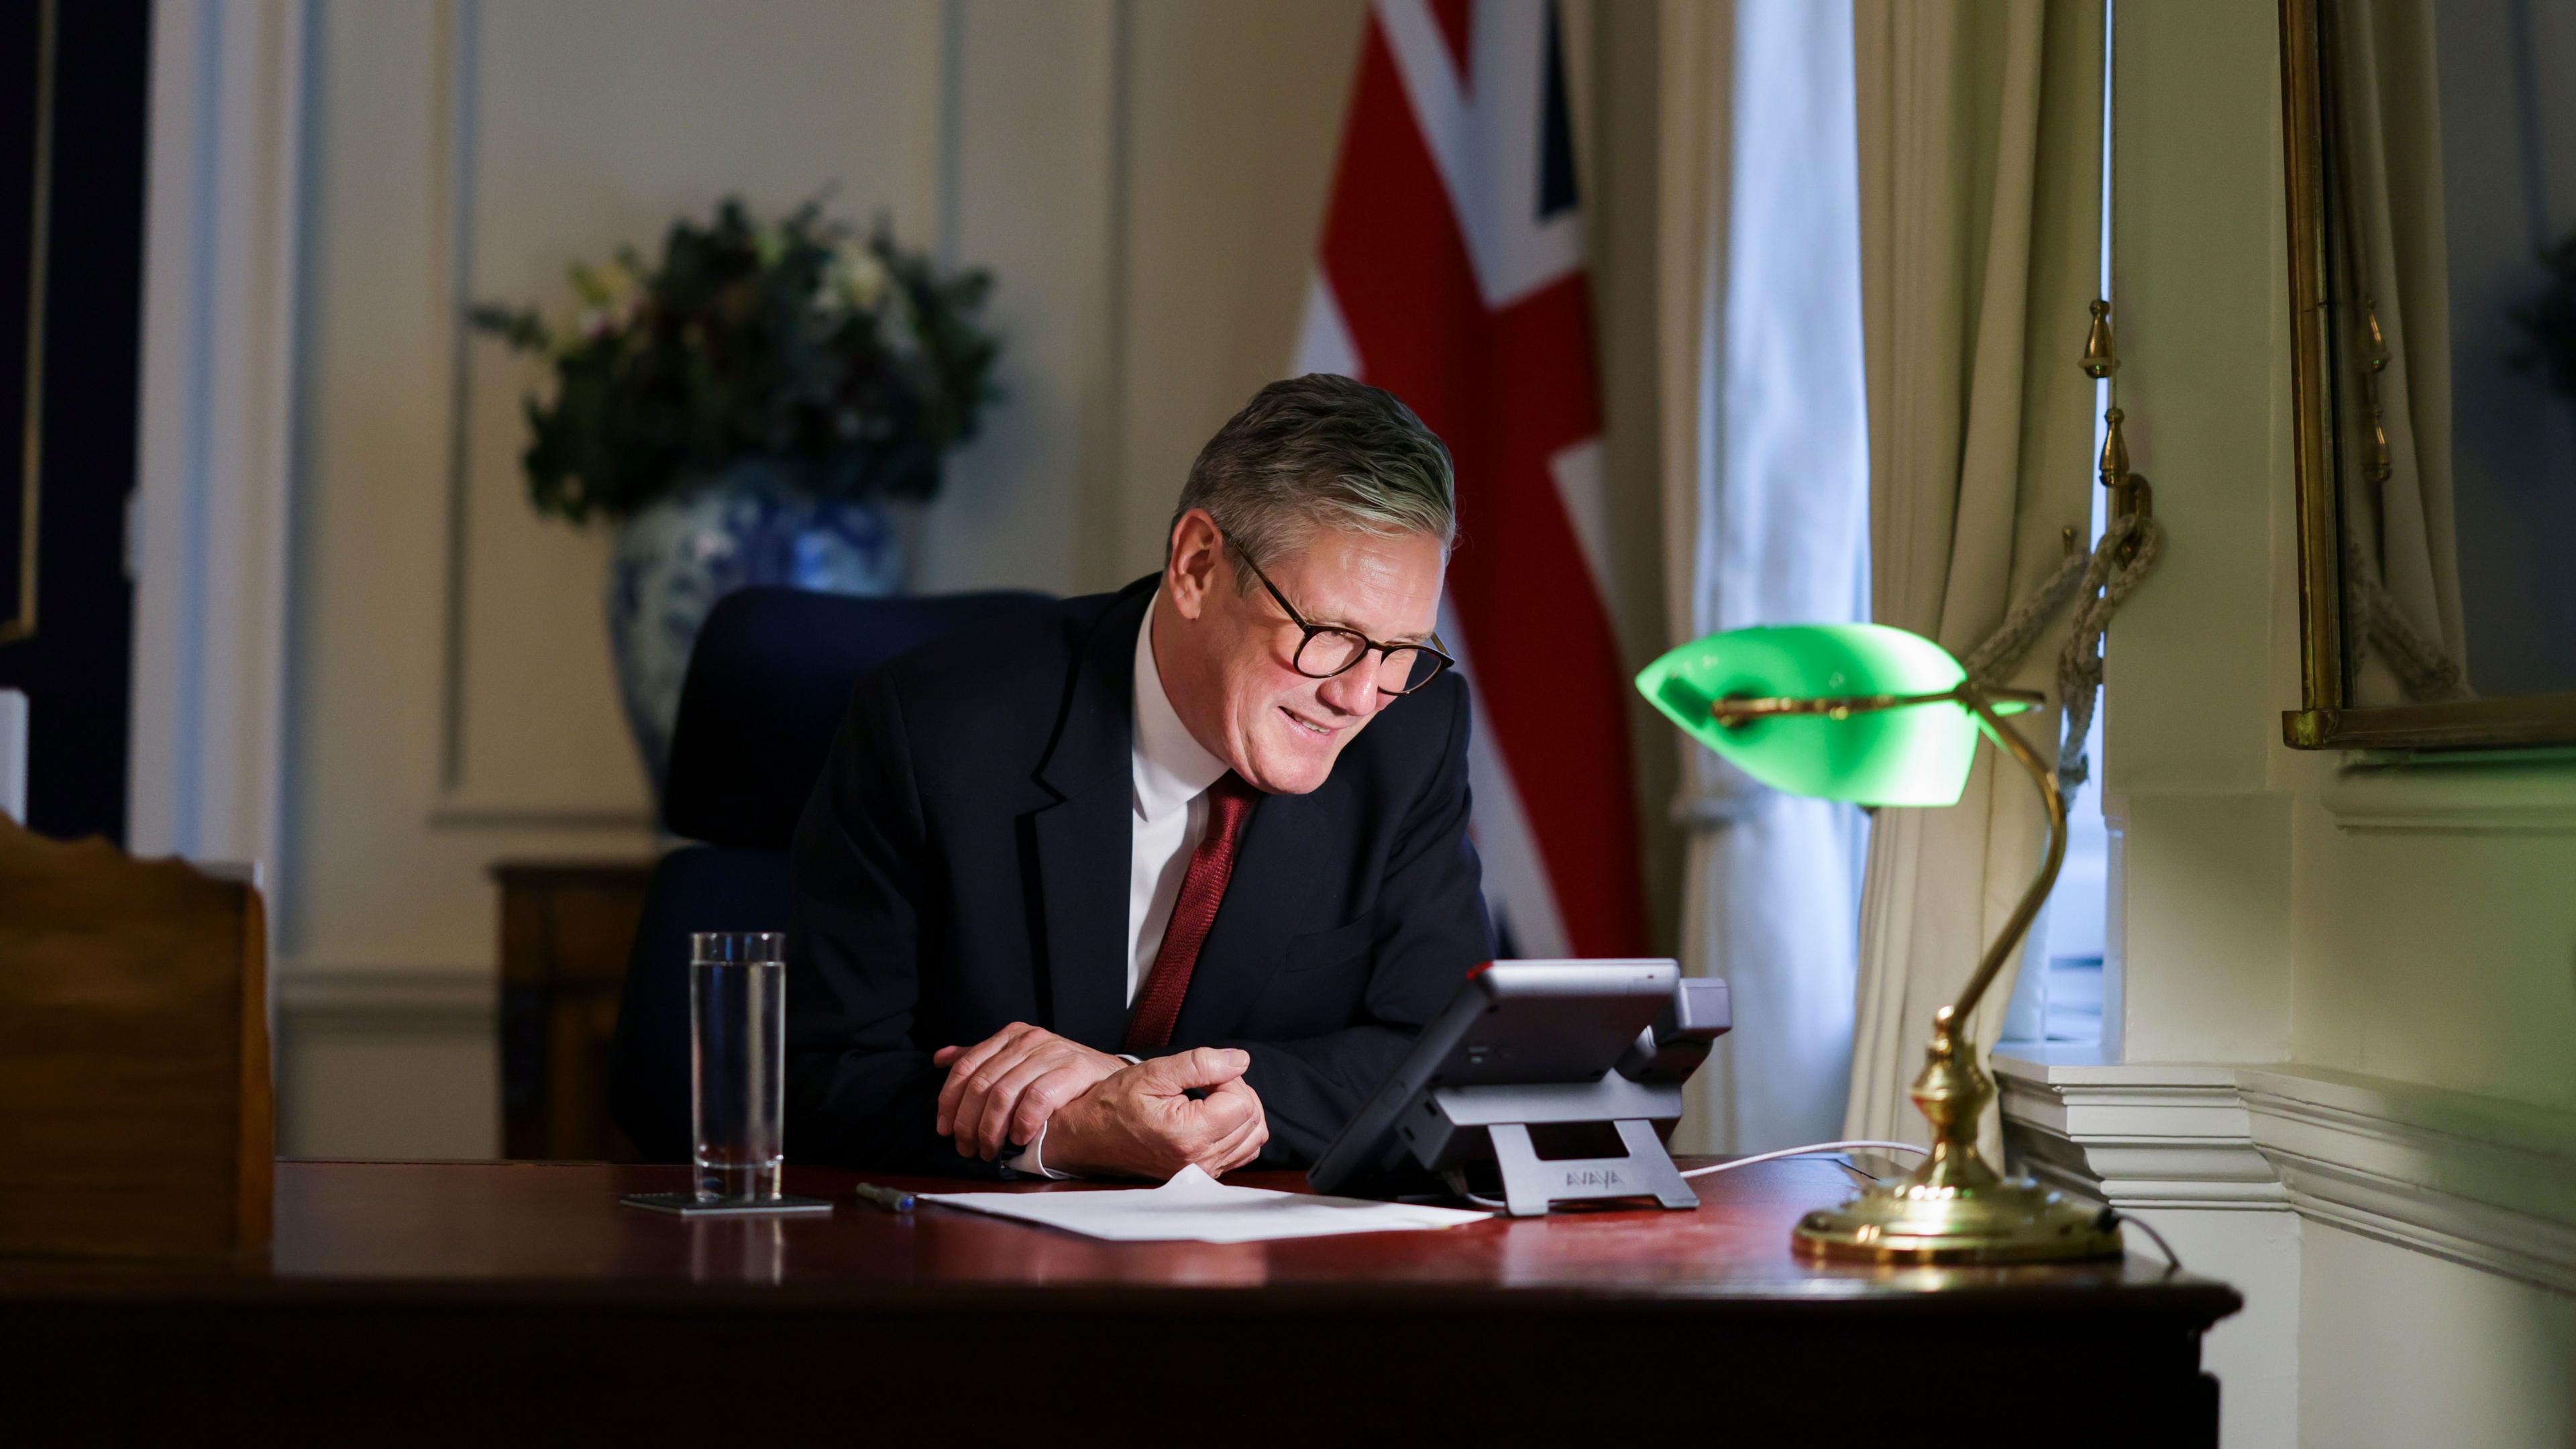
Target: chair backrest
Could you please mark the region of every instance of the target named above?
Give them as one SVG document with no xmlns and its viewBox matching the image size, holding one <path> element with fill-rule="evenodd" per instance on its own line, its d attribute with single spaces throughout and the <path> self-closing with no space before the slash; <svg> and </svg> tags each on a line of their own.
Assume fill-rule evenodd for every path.
<svg viewBox="0 0 2576 1449">
<path fill-rule="evenodd" d="M 623 987 L 611 1054 L 608 1093 L 611 1116 L 641 1156 L 650 1161 L 687 1161 L 690 1154 L 690 1066 L 689 939 L 692 932 L 710 930 L 784 930 L 792 907 L 792 888 L 785 852 L 714 846 L 684 846 L 665 855 L 654 867 Z"/>
<path fill-rule="evenodd" d="M 675 722 L 663 797 L 664 823 L 674 835 L 715 845 L 768 849 L 786 848 L 857 679 L 883 663 L 962 626 L 1047 603 L 1047 595 L 1023 591 L 993 591 L 921 597 L 857 598 L 762 586 L 740 590 L 720 600 L 708 614 L 692 653 Z"/>
<path fill-rule="evenodd" d="M 225 1260 L 270 1242 L 275 1148 L 263 910 L 256 889 L 176 860 L 135 860 L 101 839 L 55 842 L 0 816 L 0 1151 L 0 1262 L 18 1255 Z"/>
<path fill-rule="evenodd" d="M 793 901 L 786 850 L 857 680 L 871 670 L 956 628 L 1047 602 L 1045 594 L 1009 591 L 867 600 L 779 588 L 752 588 L 729 595 L 712 609 L 693 649 L 675 725 L 664 792 L 663 819 L 672 833 L 706 844 L 675 849 L 655 867 L 624 985 L 611 1062 L 611 1115 L 649 1160 L 685 1161 L 690 1153 L 688 935 L 703 930 L 783 930 Z"/>
</svg>

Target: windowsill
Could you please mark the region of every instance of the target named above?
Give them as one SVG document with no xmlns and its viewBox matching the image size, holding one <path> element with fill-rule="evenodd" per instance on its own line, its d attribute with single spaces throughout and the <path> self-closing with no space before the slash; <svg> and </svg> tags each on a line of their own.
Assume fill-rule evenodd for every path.
<svg viewBox="0 0 2576 1449">
<path fill-rule="evenodd" d="M 2117 1055 L 2108 1051 L 2099 1043 L 2007 1039 L 1997 1043 L 1989 1055 L 1992 1064 L 2007 1059 L 2047 1071 L 2029 1075 L 2052 1076 L 2056 1070 L 2117 1066 L 2121 1064 Z M 2000 1072 L 2000 1065 L 1991 1068 Z"/>
</svg>

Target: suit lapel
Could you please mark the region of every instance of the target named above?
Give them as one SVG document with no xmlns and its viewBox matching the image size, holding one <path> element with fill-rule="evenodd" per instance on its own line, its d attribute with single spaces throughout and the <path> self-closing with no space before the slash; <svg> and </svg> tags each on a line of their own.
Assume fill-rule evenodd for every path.
<svg viewBox="0 0 2576 1449">
<path fill-rule="evenodd" d="M 1214 1040 L 1237 1034 L 1239 1024 L 1278 968 L 1288 937 L 1336 924 L 1314 916 L 1328 873 L 1322 869 L 1330 834 L 1323 797 L 1332 789 L 1330 783 L 1310 796 L 1276 795 L 1261 798 L 1246 824 L 1224 897 L 1202 948 L 1174 1028 L 1174 1043 Z"/>
<path fill-rule="evenodd" d="M 1116 1051 L 1125 1031 L 1126 939 L 1132 785 L 1122 777 L 1107 777 L 1068 799 L 1038 812 L 1034 819 L 1045 927 L 1047 972 L 1052 1001 L 1052 1028 L 1061 1035 L 1101 1050 Z"/>
<path fill-rule="evenodd" d="M 1059 799 L 1034 813 L 1032 821 L 1052 1030 L 1101 1050 L 1116 1050 L 1125 1032 L 1126 922 L 1132 831 L 1133 654 L 1137 630 L 1154 594 L 1150 579 L 1132 587 L 1104 610 L 1082 647 L 1059 726 L 1037 779 Z"/>
</svg>

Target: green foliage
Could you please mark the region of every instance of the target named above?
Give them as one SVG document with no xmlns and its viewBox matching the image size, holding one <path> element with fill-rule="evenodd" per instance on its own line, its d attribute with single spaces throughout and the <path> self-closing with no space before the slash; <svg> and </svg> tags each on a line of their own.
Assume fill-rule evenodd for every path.
<svg viewBox="0 0 2576 1449">
<path fill-rule="evenodd" d="M 943 455 L 973 436 L 981 408 L 998 395 L 989 377 L 1000 344 L 977 323 L 992 280 L 982 269 L 942 274 L 921 254 L 902 251 L 882 225 L 863 241 L 809 203 L 776 225 L 757 225 L 738 200 L 727 199 L 707 226 L 684 218 L 670 227 L 657 268 L 626 247 L 607 265 L 571 267 L 582 310 L 568 326 L 552 327 L 533 309 L 478 305 L 470 324 L 553 364 L 552 398 L 532 393 L 524 405 L 532 436 L 522 460 L 536 510 L 579 523 L 599 514 L 615 521 L 748 455 L 780 458 L 816 494 L 830 499 L 929 498 L 939 487 Z"/>
<path fill-rule="evenodd" d="M 2526 332 L 2531 344 L 2511 358 L 2524 368 L 2538 367 L 2551 390 L 2563 396 L 2576 397 L 2576 235 L 2569 236 L 2536 258 L 2550 279 L 2547 288 L 2530 303 L 2508 309 L 2510 318 Z"/>
</svg>

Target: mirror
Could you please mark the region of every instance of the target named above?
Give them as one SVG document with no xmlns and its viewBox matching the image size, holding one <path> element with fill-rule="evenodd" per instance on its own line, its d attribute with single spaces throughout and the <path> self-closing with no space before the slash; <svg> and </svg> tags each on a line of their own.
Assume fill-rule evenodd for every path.
<svg viewBox="0 0 2576 1449">
<path fill-rule="evenodd" d="M 2305 708 L 2285 716 L 2286 739 L 2299 748 L 2462 748 L 2576 743 L 2576 443 L 2576 96 L 2553 83 L 2576 58 L 2576 7 L 2487 0 L 2283 0 L 2284 103 L 2293 322 Z"/>
</svg>

